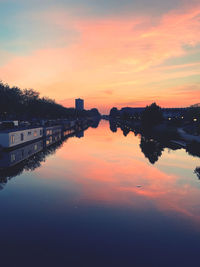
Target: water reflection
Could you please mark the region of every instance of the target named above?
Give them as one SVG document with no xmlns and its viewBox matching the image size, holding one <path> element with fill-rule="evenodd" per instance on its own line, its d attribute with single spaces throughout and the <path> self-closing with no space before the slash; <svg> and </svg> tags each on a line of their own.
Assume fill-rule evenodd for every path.
<svg viewBox="0 0 200 267">
<path fill-rule="evenodd" d="M 23 173 L 23 171 L 33 171 L 41 166 L 41 163 L 45 161 L 47 157 L 55 153 L 63 144 L 68 139 L 73 137 L 77 137 L 79 138 L 84 137 L 84 132 L 87 128 L 83 130 L 74 132 L 73 129 L 60 132 L 48 136 L 44 139 L 24 145 L 19 148 L 14 149 L 10 151 L 8 150 L 4 150 L 0 152 L 0 190 L 4 188 L 5 184 L 12 178 Z"/>
<path fill-rule="evenodd" d="M 90 129 L 87 134 L 81 142 L 68 142 L 57 154 L 57 161 L 55 158 L 54 165 L 59 165 L 59 176 L 63 184 L 67 181 L 73 182 L 75 187 L 81 188 L 75 203 L 87 205 L 111 205 L 117 207 L 122 205 L 129 206 L 145 211 L 153 207 L 163 213 L 171 212 L 200 222 L 200 214 L 198 204 L 200 197 L 199 184 L 193 172 L 198 164 L 198 158 L 195 159 L 177 145 L 168 143 L 149 136 L 140 135 L 138 131 L 136 138 L 132 129 L 125 138 L 120 130 L 114 133 L 110 130 L 107 122 L 102 121 L 98 129 Z M 54 180 L 55 172 L 52 167 L 48 165 L 48 169 L 41 170 L 40 174 L 48 180 Z M 65 176 L 66 168 L 69 175 Z"/>
<path fill-rule="evenodd" d="M 53 135 L 47 136 L 46 139 L 40 140 L 35 142 L 13 150 L 9 151 L 0 151 L 0 189 L 2 189 L 9 179 L 16 176 L 21 174 L 24 171 L 32 171 L 40 167 L 42 162 L 45 162 L 46 158 L 50 155 L 54 154 L 62 145 L 68 138 L 72 137 L 83 138 L 85 129 L 79 131 L 75 133 L 70 130 L 67 130 L 63 132 L 59 132 Z M 140 141 L 139 148 L 140 146 L 141 151 L 151 164 L 155 164 L 161 157 L 163 152 L 167 147 L 168 151 L 172 150 L 179 150 L 182 148 L 177 144 L 170 142 L 170 139 L 161 138 L 160 136 L 153 135 L 149 133 L 143 133 L 138 127 L 132 128 L 124 124 L 121 125 L 115 121 L 111 120 L 109 124 L 111 132 L 116 133 L 118 128 L 123 132 L 124 137 L 127 137 L 130 132 L 134 133 L 134 135 L 139 137 Z M 200 157 L 200 144 L 192 143 L 186 147 L 187 153 L 191 155 L 196 157 Z M 99 120 L 91 122 L 90 127 L 94 128 L 98 128 L 99 124 Z M 200 167 L 196 167 L 194 172 L 200 180 Z"/>
<path fill-rule="evenodd" d="M 141 150 L 144 155 L 149 161 L 151 164 L 155 164 L 159 159 L 162 155 L 162 153 L 166 148 L 170 150 L 177 150 L 182 149 L 182 146 L 177 141 L 176 143 L 173 139 L 177 137 L 175 136 L 165 136 L 155 132 L 151 132 L 145 131 L 138 126 L 136 125 L 135 127 L 131 127 L 125 123 L 120 123 L 116 121 L 112 120 L 109 121 L 110 126 L 110 130 L 113 132 L 117 132 L 118 127 L 122 131 L 124 136 L 126 137 L 130 132 L 133 132 L 137 137 L 137 134 L 140 138 L 140 146 Z M 192 156 L 199 157 L 200 157 L 200 143 L 194 141 L 189 144 L 186 145 L 185 149 L 188 154 Z M 197 167 L 194 172 L 198 177 L 199 179 L 199 168 Z"/>
<path fill-rule="evenodd" d="M 110 130 L 114 133 L 117 132 L 117 123 L 115 121 L 111 120 L 109 122 L 110 126 Z"/>
<path fill-rule="evenodd" d="M 200 233 L 200 210 L 199 206 L 200 198 L 200 183 L 196 176 L 198 169 L 194 170 L 199 164 L 199 158 L 191 156 L 177 145 L 164 140 L 160 137 L 145 135 L 139 129 L 123 128 L 124 133 L 130 132 L 125 137 L 118 124 L 110 126 L 114 131 L 110 131 L 108 122 L 102 121 L 97 129 L 90 127 L 84 134 L 84 138 L 67 138 L 68 142 L 63 142 L 64 134 L 61 140 L 46 147 L 22 162 L 17 163 L 15 167 L 20 171 L 25 169 L 35 168 L 34 172 L 25 172 L 16 179 L 16 184 L 13 178 L 0 194 L 1 226 L 1 242 L 0 246 L 2 254 L 6 255 L 2 266 L 6 266 L 5 261 L 11 261 L 10 252 L 15 253 L 15 258 L 21 253 L 26 264 L 19 266 L 25 266 L 33 258 L 32 266 L 37 266 L 37 261 L 49 266 L 132 266 L 133 258 L 135 266 L 195 266 L 194 262 L 198 262 L 199 257 Z M 46 157 L 57 151 L 52 157 Z M 15 262 L 7 266 L 16 266 Z M 40 163 L 46 159 L 45 165 Z M 11 166 L 6 170 L 15 168 Z M 36 164 L 41 164 L 39 169 Z"/>
<path fill-rule="evenodd" d="M 162 153 L 162 152 L 164 149 L 163 145 L 161 144 L 157 141 L 151 138 L 147 138 L 143 136 L 142 135 L 141 140 L 140 147 L 142 152 L 144 153 L 145 157 L 149 159 L 149 162 L 153 164 L 158 161 L 159 157 L 161 157 Z"/>
</svg>

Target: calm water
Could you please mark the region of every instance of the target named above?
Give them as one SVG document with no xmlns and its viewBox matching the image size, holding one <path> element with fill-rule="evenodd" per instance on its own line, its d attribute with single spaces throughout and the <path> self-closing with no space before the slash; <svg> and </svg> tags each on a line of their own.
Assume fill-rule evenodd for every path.
<svg viewBox="0 0 200 267">
<path fill-rule="evenodd" d="M 132 266 L 198 266 L 200 241 L 200 182 L 193 170 L 200 165 L 200 159 L 190 156 L 182 149 L 174 151 L 165 149 L 155 164 L 151 164 L 148 158 L 141 152 L 140 143 L 140 137 L 130 133 L 125 137 L 120 129 L 115 134 L 110 130 L 108 122 L 101 121 L 98 128 L 89 128 L 82 138 L 70 138 L 65 142 L 53 153 L 41 158 L 41 163 L 37 162 L 33 167 L 21 168 L 17 176 L 3 183 L 0 193 L 0 240 L 1 266 L 60 266 Z"/>
</svg>

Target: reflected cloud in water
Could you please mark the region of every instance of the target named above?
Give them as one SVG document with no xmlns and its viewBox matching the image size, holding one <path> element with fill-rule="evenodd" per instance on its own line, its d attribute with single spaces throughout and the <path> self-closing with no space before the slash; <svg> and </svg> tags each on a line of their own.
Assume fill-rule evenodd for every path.
<svg viewBox="0 0 200 267">
<path fill-rule="evenodd" d="M 125 256 L 132 264 L 133 254 L 133 249 L 137 258 L 137 266 L 148 266 L 150 257 L 155 258 L 155 263 L 149 266 L 162 266 L 164 256 L 169 259 L 166 266 L 171 266 L 171 258 L 175 259 L 175 266 L 184 266 L 185 261 L 188 257 L 189 252 L 192 256 L 195 248 L 195 255 L 192 259 L 198 260 L 198 253 L 200 230 L 199 226 L 200 220 L 200 183 L 196 177 L 199 173 L 199 158 L 191 155 L 185 150 L 158 137 L 144 134 L 138 129 L 132 129 L 124 124 L 121 131 L 119 125 L 110 125 L 111 131 L 108 122 L 102 120 L 98 127 L 90 127 L 87 131 L 76 133 L 73 139 L 64 135 L 42 140 L 3 154 L 0 160 L 1 168 L 0 172 L 3 189 L 0 193 L 1 217 L 1 250 L 8 262 L 10 250 L 17 255 L 21 253 L 30 259 L 30 253 L 37 248 L 39 252 L 39 256 L 44 255 L 44 265 L 51 266 L 51 259 L 49 255 L 55 256 L 54 267 L 61 254 L 72 260 L 77 257 L 77 251 L 83 251 L 81 264 L 98 250 L 99 254 L 94 258 L 103 258 L 104 263 L 101 262 L 99 266 L 105 266 L 112 248 L 115 247 L 114 254 L 110 262 L 111 267 L 115 258 L 116 267 L 119 261 L 115 254 L 119 255 L 120 262 L 119 266 L 123 266 Z M 6 184 L 7 180 L 19 174 L 19 176 Z M 160 260 L 157 261 L 157 256 L 161 252 Z M 66 266 L 76 266 L 76 264 L 66 264 Z M 139 264 L 144 257 L 144 264 Z M 187 261 L 185 266 L 190 266 Z"/>
<path fill-rule="evenodd" d="M 195 182 L 194 173 L 199 177 L 199 168 L 196 168 L 198 161 L 177 145 L 162 140 L 158 137 L 149 135 L 144 135 L 138 128 L 132 129 L 126 125 L 120 126 L 110 121 L 110 130 L 107 122 L 102 121 L 98 128 L 98 123 L 93 124 L 85 135 L 83 130 L 74 135 L 78 138 L 66 143 L 70 137 L 67 135 L 49 137 L 49 139 L 41 140 L 12 151 L 6 152 L 1 154 L 0 165 L 1 185 L 2 189 L 9 179 L 23 173 L 23 171 L 33 171 L 37 169 L 37 177 L 54 181 L 58 186 L 62 185 L 67 190 L 72 192 L 78 188 L 79 193 L 75 195 L 76 202 L 87 203 L 87 205 L 98 203 L 102 203 L 115 206 L 126 205 L 133 207 L 135 209 L 147 209 L 153 206 L 157 209 L 163 212 L 176 212 L 193 220 L 200 221 L 200 215 L 198 211 L 197 204 L 200 200 L 200 189 Z M 45 168 L 41 168 L 41 163 L 45 161 L 47 157 L 56 153 L 52 161 L 46 161 Z M 70 181 L 72 187 L 68 186 Z"/>
<path fill-rule="evenodd" d="M 53 166 L 47 165 L 45 169 L 41 169 L 37 175 L 53 181 L 56 174 L 64 187 L 66 181 L 66 190 L 70 190 L 69 183 L 73 183 L 72 192 L 75 188 L 79 188 L 79 192 L 74 202 L 88 205 L 122 206 L 129 206 L 136 210 L 139 209 L 145 210 L 155 208 L 164 214 L 177 214 L 193 221 L 200 222 L 200 211 L 197 204 L 200 200 L 200 188 L 197 179 L 194 178 L 193 170 L 199 159 L 195 159 L 185 151 L 177 146 L 164 144 L 155 139 L 146 138 L 138 133 L 136 137 L 132 130 L 125 138 L 122 132 L 118 131 L 113 134 L 109 128 L 107 122 L 102 121 L 98 129 L 90 129 L 81 142 L 75 140 L 64 145 L 62 149 L 58 151 L 57 156 L 51 164 L 58 166 L 58 170 L 55 171 Z"/>
</svg>

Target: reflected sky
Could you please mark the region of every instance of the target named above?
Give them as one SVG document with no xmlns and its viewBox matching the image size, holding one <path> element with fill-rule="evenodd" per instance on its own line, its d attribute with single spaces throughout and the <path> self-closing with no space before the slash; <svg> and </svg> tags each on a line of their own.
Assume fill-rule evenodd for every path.
<svg viewBox="0 0 200 267">
<path fill-rule="evenodd" d="M 200 206 L 200 182 L 194 172 L 195 168 L 200 165 L 200 160 L 187 154 L 185 150 L 181 149 L 174 151 L 165 148 L 160 159 L 152 165 L 140 150 L 140 137 L 131 132 L 125 138 L 121 129 L 114 133 L 110 131 L 109 122 L 101 121 L 98 129 L 90 128 L 84 132 L 84 138 L 69 138 L 55 153 L 48 156 L 41 166 L 33 171 L 25 171 L 20 175 L 10 180 L 0 194 L 1 227 L 0 232 L 1 236 L 0 247 L 4 254 L 3 261 L 12 265 L 14 261 L 5 256 L 12 250 L 15 260 L 23 266 L 35 255 L 33 261 L 29 262 L 29 266 L 36 266 L 37 260 L 41 260 L 39 266 L 65 266 L 70 263 L 74 266 L 132 266 L 133 254 L 136 266 L 192 266 L 198 259 L 198 248 L 200 244 Z M 172 258 L 175 265 L 171 264 Z"/>
<path fill-rule="evenodd" d="M 99 202 L 108 203 L 114 205 L 129 205 L 138 208 L 147 208 L 147 201 L 163 212 L 170 211 L 174 211 L 179 213 L 184 216 L 190 217 L 190 219 L 200 220 L 200 211 L 198 205 L 200 198 L 200 184 L 193 170 L 200 164 L 199 159 L 188 155 L 183 149 L 175 151 L 165 149 L 160 159 L 155 165 L 151 165 L 141 152 L 140 147 L 140 138 L 131 133 L 125 138 L 120 130 L 113 134 L 109 129 L 107 122 L 101 122 L 101 126 L 97 129 L 91 129 L 85 134 L 85 138 L 80 140 L 76 139 L 69 140 L 62 149 L 58 151 L 54 158 L 49 160 L 46 166 L 38 171 L 37 175 L 47 179 L 54 179 L 55 175 L 59 175 L 59 179 L 68 184 L 69 181 L 81 188 L 77 201 L 90 203 Z"/>
</svg>

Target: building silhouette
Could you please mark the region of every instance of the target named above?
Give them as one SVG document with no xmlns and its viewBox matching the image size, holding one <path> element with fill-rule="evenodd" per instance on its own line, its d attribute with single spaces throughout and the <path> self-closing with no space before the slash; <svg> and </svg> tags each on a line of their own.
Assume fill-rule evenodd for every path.
<svg viewBox="0 0 200 267">
<path fill-rule="evenodd" d="M 77 99 L 75 99 L 75 107 L 76 109 L 81 111 L 84 110 L 84 100 L 79 98 Z"/>
</svg>

